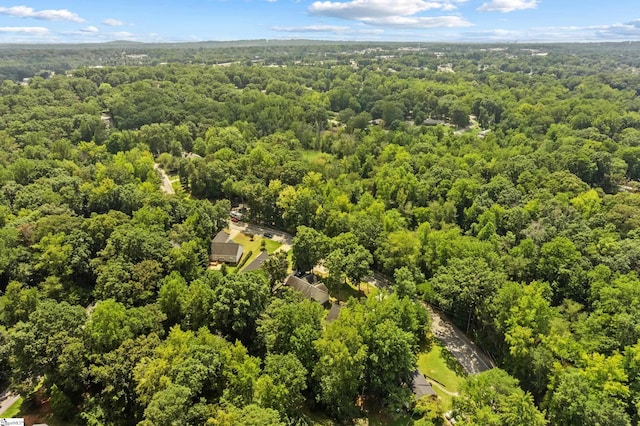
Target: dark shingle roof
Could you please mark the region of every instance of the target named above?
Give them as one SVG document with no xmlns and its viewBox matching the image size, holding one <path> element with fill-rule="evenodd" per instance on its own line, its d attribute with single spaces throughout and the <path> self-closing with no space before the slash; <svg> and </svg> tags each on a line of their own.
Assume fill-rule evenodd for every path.
<svg viewBox="0 0 640 426">
<path fill-rule="evenodd" d="M 243 272 L 248 272 L 260 269 L 262 265 L 269 257 L 268 253 L 266 251 L 262 251 L 252 262 L 243 269 Z"/>
<path fill-rule="evenodd" d="M 211 252 L 212 256 L 229 256 L 233 255 L 233 256 L 237 255 L 240 245 L 236 243 L 221 243 L 213 242 L 211 245 Z"/>
<path fill-rule="evenodd" d="M 226 243 L 231 241 L 230 235 L 223 231 L 221 231 L 213 238 L 212 243 Z"/>
<path fill-rule="evenodd" d="M 419 398 L 423 396 L 433 396 L 437 395 L 432 386 L 426 379 L 425 376 L 416 369 L 411 374 L 412 380 L 412 389 L 416 397 Z"/>
<path fill-rule="evenodd" d="M 214 238 L 211 243 L 210 257 L 213 261 L 217 261 L 221 258 L 228 262 L 238 262 L 243 253 L 243 249 L 241 245 L 232 241 L 229 234 L 221 231 Z"/>
<path fill-rule="evenodd" d="M 327 288 L 324 284 L 320 283 L 313 285 L 303 279 L 290 275 L 285 281 L 285 285 L 289 286 L 293 288 L 304 295 L 304 297 L 310 300 L 314 300 L 319 303 L 323 304 L 329 301 L 329 293 Z"/>
</svg>

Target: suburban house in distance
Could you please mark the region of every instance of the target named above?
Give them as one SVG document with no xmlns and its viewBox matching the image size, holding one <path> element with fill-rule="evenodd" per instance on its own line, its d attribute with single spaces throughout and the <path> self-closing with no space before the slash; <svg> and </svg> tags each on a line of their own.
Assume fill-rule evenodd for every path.
<svg viewBox="0 0 640 426">
<path fill-rule="evenodd" d="M 312 284 L 304 278 L 299 278 L 292 274 L 287 277 L 284 283 L 284 285 L 288 286 L 303 294 L 305 298 L 315 301 L 322 305 L 329 301 L 329 292 L 326 286 L 320 282 Z"/>
<path fill-rule="evenodd" d="M 240 260 L 243 254 L 243 247 L 239 244 L 232 241 L 230 235 L 224 231 L 220 231 L 213 239 L 211 243 L 211 247 L 210 262 L 222 262 L 232 264 L 237 264 Z"/>
</svg>

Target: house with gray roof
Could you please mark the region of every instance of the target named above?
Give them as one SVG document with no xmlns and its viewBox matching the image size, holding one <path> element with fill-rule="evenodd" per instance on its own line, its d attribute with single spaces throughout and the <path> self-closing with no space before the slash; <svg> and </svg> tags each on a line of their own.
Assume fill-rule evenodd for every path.
<svg viewBox="0 0 640 426">
<path fill-rule="evenodd" d="M 232 241 L 230 235 L 224 231 L 220 231 L 213 239 L 211 243 L 210 260 L 212 262 L 222 262 L 232 264 L 237 264 L 240 260 L 243 254 L 243 246 Z"/>
<path fill-rule="evenodd" d="M 411 387 L 416 399 L 426 396 L 437 396 L 437 395 L 432 386 L 431 383 L 426 380 L 425 376 L 416 369 L 411 374 L 412 380 Z"/>
<path fill-rule="evenodd" d="M 257 257 L 242 270 L 242 272 L 248 272 L 257 270 L 261 268 L 263 263 L 270 258 L 267 251 L 262 251 Z"/>
<path fill-rule="evenodd" d="M 322 305 L 329 302 L 329 293 L 328 289 L 324 284 L 319 282 L 312 284 L 307 279 L 299 278 L 292 274 L 287 277 L 284 283 L 284 285 L 288 286 L 301 293 L 306 299 L 315 301 Z"/>
</svg>

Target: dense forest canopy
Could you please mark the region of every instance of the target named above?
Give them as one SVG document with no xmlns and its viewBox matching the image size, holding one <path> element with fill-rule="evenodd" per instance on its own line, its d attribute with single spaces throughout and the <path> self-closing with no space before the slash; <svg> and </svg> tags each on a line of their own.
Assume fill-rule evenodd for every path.
<svg viewBox="0 0 640 426">
<path fill-rule="evenodd" d="M 44 392 L 57 419 L 67 423 L 94 425 L 244 424 L 249 425 L 314 424 L 316 416 L 344 424 L 378 409 L 390 418 L 411 412 L 416 425 L 445 424 L 440 400 L 414 401 L 410 384 L 419 354 L 432 340 L 425 303 L 439 308 L 486 351 L 500 368 L 466 378 L 451 405 L 459 425 L 629 425 L 638 423 L 640 411 L 640 44 L 546 45 L 358 44 L 255 41 L 242 46 L 231 43 L 171 45 L 124 44 L 46 48 L 0 45 L 0 320 L 0 381 L 26 397 L 25 404 Z M 242 272 L 241 267 L 208 268 L 212 237 L 229 226 L 230 208 L 242 204 L 246 220 L 295 235 L 290 254 L 275 251 L 258 271 Z M 336 320 L 327 322 L 328 309 L 281 284 L 290 271 L 309 272 L 319 263 L 328 292 L 343 305 Z M 359 287 L 374 270 L 393 283 L 366 296 Z M 175 194 L 163 193 L 157 166 L 174 178 Z"/>
</svg>

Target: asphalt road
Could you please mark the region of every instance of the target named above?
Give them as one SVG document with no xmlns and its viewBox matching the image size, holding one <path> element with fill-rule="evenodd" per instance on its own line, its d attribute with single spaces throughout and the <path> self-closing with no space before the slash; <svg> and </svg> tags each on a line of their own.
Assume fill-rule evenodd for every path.
<svg viewBox="0 0 640 426">
<path fill-rule="evenodd" d="M 168 176 L 165 171 L 161 168 L 159 164 L 155 163 L 154 164 L 154 169 L 158 171 L 160 173 L 162 180 L 161 188 L 163 192 L 167 193 L 172 195 L 175 194 L 175 191 Z"/>
<path fill-rule="evenodd" d="M 477 374 L 489 370 L 494 367 L 493 362 L 481 350 L 477 345 L 473 342 L 447 318 L 429 305 L 426 305 L 431 317 L 433 334 L 447 349 L 456 359 L 461 365 L 467 374 Z"/>
<path fill-rule="evenodd" d="M 20 398 L 20 396 L 12 393 L 7 390 L 0 394 L 0 417 L 1 419 L 3 413 Z"/>
</svg>

